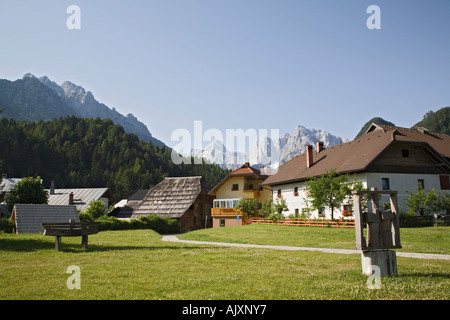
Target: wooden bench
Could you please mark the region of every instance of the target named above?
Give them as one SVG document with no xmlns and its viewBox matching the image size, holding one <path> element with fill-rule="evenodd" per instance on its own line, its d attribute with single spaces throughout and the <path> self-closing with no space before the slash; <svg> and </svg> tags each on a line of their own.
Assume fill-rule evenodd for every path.
<svg viewBox="0 0 450 320">
<path fill-rule="evenodd" d="M 88 222 L 84 223 L 76 222 L 70 218 L 68 223 L 43 223 L 41 224 L 44 229 L 44 235 L 49 236 L 55 236 L 55 250 L 59 251 L 61 247 L 61 237 L 73 237 L 82 236 L 82 242 L 81 244 L 83 249 L 87 249 L 88 245 L 88 235 L 94 234 L 98 233 L 99 222 Z"/>
</svg>

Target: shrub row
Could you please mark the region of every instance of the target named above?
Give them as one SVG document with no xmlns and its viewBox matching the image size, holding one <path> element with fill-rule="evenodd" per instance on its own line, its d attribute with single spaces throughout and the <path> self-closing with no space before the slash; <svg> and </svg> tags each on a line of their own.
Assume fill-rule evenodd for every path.
<svg viewBox="0 0 450 320">
<path fill-rule="evenodd" d="M 431 216 L 415 216 L 401 215 L 399 219 L 400 227 L 403 228 L 424 227 L 434 226 L 433 225 L 433 217 Z"/>
<path fill-rule="evenodd" d="M 114 230 L 126 230 L 147 229 L 151 229 L 161 234 L 176 233 L 180 232 L 180 228 L 177 220 L 169 218 L 162 218 L 155 214 L 148 216 L 143 216 L 138 219 L 125 220 L 121 220 L 115 217 L 110 216 L 106 217 L 107 216 L 94 220 L 101 223 L 99 226 L 99 231 Z"/>
</svg>

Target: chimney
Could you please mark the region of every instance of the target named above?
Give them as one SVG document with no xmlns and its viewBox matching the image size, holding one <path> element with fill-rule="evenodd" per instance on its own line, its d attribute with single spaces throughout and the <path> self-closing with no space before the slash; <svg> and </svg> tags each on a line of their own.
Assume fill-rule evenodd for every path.
<svg viewBox="0 0 450 320">
<path fill-rule="evenodd" d="M 261 174 L 265 174 L 265 167 L 261 165 L 260 168 L 260 172 Z"/>
<path fill-rule="evenodd" d="M 313 146 L 311 145 L 307 145 L 306 148 L 306 164 L 307 168 L 310 168 L 313 164 Z"/>
<path fill-rule="evenodd" d="M 323 149 L 324 143 L 321 141 L 317 141 L 316 144 L 316 149 L 317 153 L 320 153 Z"/>
<path fill-rule="evenodd" d="M 51 181 L 50 191 L 50 195 L 53 195 L 55 191 L 55 185 L 54 181 Z"/>
<path fill-rule="evenodd" d="M 250 163 L 249 162 L 245 162 L 245 163 L 244 167 L 249 168 L 250 167 Z"/>
<path fill-rule="evenodd" d="M 69 205 L 72 205 L 74 202 L 74 195 L 72 191 L 69 195 Z"/>
</svg>

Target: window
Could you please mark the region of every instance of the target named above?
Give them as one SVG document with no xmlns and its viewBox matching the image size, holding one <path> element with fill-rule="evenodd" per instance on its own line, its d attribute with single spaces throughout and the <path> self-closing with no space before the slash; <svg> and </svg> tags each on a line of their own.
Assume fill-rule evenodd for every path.
<svg viewBox="0 0 450 320">
<path fill-rule="evenodd" d="M 418 188 L 422 190 L 425 189 L 424 180 L 425 179 L 418 179 Z"/>
<path fill-rule="evenodd" d="M 409 157 L 409 150 L 407 149 L 402 149 L 402 157 Z"/>
<path fill-rule="evenodd" d="M 277 193 L 277 197 L 280 198 L 281 198 L 281 189 L 278 189 Z"/>
<path fill-rule="evenodd" d="M 232 187 L 232 191 L 238 191 L 239 189 L 239 184 L 233 184 Z"/>
<path fill-rule="evenodd" d="M 389 178 L 382 178 L 382 190 L 390 190 Z"/>
<path fill-rule="evenodd" d="M 298 191 L 298 187 L 294 187 L 294 196 L 298 196 L 299 195 Z"/>
<path fill-rule="evenodd" d="M 440 178 L 440 184 L 441 190 L 450 190 L 450 176 L 446 175 L 441 175 Z"/>
<path fill-rule="evenodd" d="M 220 227 L 225 227 L 225 219 L 221 219 L 220 222 Z"/>
</svg>

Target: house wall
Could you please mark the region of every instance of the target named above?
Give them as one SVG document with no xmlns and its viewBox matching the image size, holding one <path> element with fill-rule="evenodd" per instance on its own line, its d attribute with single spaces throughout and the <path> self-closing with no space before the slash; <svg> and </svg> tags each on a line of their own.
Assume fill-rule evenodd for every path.
<svg viewBox="0 0 450 320">
<path fill-rule="evenodd" d="M 211 227 L 212 223 L 211 214 L 212 202 L 214 197 L 209 195 L 205 192 L 201 192 L 194 203 L 185 213 L 179 220 L 180 228 L 180 232 L 186 232 L 205 228 L 205 223 L 207 227 Z"/>
<path fill-rule="evenodd" d="M 244 183 L 244 178 L 242 177 L 230 177 L 216 192 L 216 199 L 238 198 L 243 197 Z M 238 186 L 239 186 L 237 191 L 232 190 L 233 183 L 234 184 L 238 184 Z"/>
<path fill-rule="evenodd" d="M 362 182 L 364 187 L 369 189 L 374 187 L 382 191 L 382 178 L 389 179 L 390 190 L 394 190 L 398 192 L 398 204 L 400 212 L 407 211 L 405 201 L 409 196 L 406 190 L 413 192 L 418 188 L 419 179 L 423 180 L 425 189 L 430 190 L 434 188 L 437 192 L 441 192 L 439 174 L 414 174 L 392 173 L 375 173 L 367 172 L 355 174 L 356 180 Z M 272 187 L 272 198 L 275 203 L 278 189 L 281 189 L 281 195 L 286 201 L 289 210 L 282 213 L 287 217 L 290 215 L 295 215 L 295 208 L 301 214 L 303 209 L 308 208 L 308 202 L 305 182 L 297 182 Z M 342 208 L 336 209 L 334 213 L 334 218 L 342 218 Z M 389 203 L 389 196 L 383 195 L 380 200 L 380 206 L 385 202 Z M 326 218 L 331 219 L 331 210 L 326 209 L 324 213 Z M 318 210 L 314 210 L 311 215 L 311 218 L 318 218 Z M 294 196 L 294 187 L 298 187 L 298 196 Z M 348 203 L 344 200 L 344 204 Z"/>
<path fill-rule="evenodd" d="M 234 217 L 217 217 L 213 218 L 213 228 L 217 228 L 221 227 L 221 220 L 223 220 L 225 224 L 224 226 L 226 227 L 233 226 L 241 226 L 243 220 L 240 218 L 238 221 L 235 215 Z"/>
</svg>

